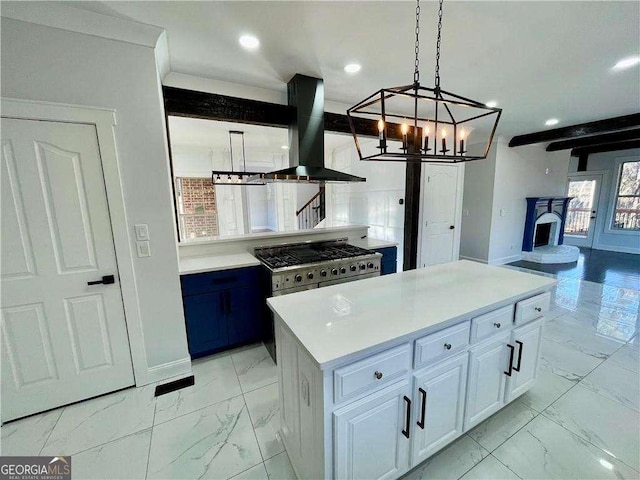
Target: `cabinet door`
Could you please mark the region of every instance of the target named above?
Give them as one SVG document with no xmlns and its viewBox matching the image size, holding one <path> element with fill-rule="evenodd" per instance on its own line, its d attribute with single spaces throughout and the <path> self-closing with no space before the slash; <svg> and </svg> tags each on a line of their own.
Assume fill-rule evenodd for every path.
<svg viewBox="0 0 640 480">
<path fill-rule="evenodd" d="M 229 290 L 222 293 L 227 314 L 228 332 L 229 344 L 232 345 L 250 343 L 261 339 L 264 328 L 264 322 L 263 317 L 264 309 L 262 304 L 263 300 L 259 288 L 251 287 L 239 288 Z"/>
<path fill-rule="evenodd" d="M 504 372 L 508 371 L 509 353 L 507 346 L 510 336 L 510 331 L 486 341 L 471 349 L 469 353 L 469 374 L 464 426 L 465 430 L 470 429 L 500 409 L 504 404 L 505 385 L 507 376 Z"/>
<path fill-rule="evenodd" d="M 507 379 L 505 402 L 510 402 L 531 388 L 536 380 L 539 360 L 539 353 L 542 335 L 543 319 L 515 329 L 512 333 L 512 340 L 511 344 L 515 346 L 515 351 L 512 376 Z M 519 371 L 515 370 L 519 367 Z"/>
<path fill-rule="evenodd" d="M 449 443 L 463 432 L 463 419 L 466 390 L 468 353 L 466 352 L 434 367 L 428 367 L 414 374 L 413 396 L 414 410 L 414 427 L 411 467 L 415 466 Z"/>
<path fill-rule="evenodd" d="M 184 297 L 184 307 L 190 355 L 194 358 L 216 350 L 226 346 L 228 342 L 227 322 L 224 313 L 220 291 L 212 293 L 196 295 Z"/>
<path fill-rule="evenodd" d="M 401 432 L 408 428 L 408 436 L 411 437 L 415 432 L 415 424 L 410 417 L 411 413 L 410 404 L 404 399 L 410 396 L 409 382 L 405 380 L 355 402 L 334 412 L 334 478 L 345 479 L 385 479 L 396 478 L 409 467 L 409 445 L 411 440 Z"/>
</svg>

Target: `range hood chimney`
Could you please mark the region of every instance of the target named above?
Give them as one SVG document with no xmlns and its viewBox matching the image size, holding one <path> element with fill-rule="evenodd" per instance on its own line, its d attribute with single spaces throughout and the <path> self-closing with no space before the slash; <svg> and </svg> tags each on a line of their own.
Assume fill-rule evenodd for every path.
<svg viewBox="0 0 640 480">
<path fill-rule="evenodd" d="M 324 167 L 324 91 L 323 80 L 299 74 L 296 74 L 288 83 L 288 104 L 295 108 L 295 116 L 289 128 L 289 149 L 290 167 L 260 175 L 262 180 L 273 181 L 313 183 L 338 182 L 363 182 L 367 179 L 330 169 Z"/>
</svg>

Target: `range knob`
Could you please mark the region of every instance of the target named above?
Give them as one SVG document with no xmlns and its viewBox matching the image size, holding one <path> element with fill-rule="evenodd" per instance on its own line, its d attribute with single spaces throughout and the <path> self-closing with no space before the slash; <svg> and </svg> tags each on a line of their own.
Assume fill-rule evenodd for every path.
<svg viewBox="0 0 640 480">
<path fill-rule="evenodd" d="M 364 270 L 366 269 L 366 265 L 363 263 L 362 262 L 359 266 L 360 270 Z"/>
<path fill-rule="evenodd" d="M 351 265 L 350 267 L 350 271 L 355 272 L 357 269 L 356 265 Z"/>
<path fill-rule="evenodd" d="M 327 271 L 323 269 L 323 270 L 320 271 L 320 275 L 323 277 L 326 277 L 327 275 Z"/>
<path fill-rule="evenodd" d="M 368 262 L 367 267 L 367 268 L 371 269 L 375 267 L 374 266 L 373 262 Z"/>
<path fill-rule="evenodd" d="M 334 268 L 331 271 L 332 275 L 337 275 L 338 273 L 338 269 Z"/>
<path fill-rule="evenodd" d="M 310 273 L 307 273 L 307 279 L 312 280 L 314 278 L 314 274 L 312 272 L 308 272 Z"/>
<path fill-rule="evenodd" d="M 295 276 L 295 281 L 297 282 L 301 282 L 302 280 L 302 276 L 299 274 Z"/>
<path fill-rule="evenodd" d="M 345 272 L 346 274 L 346 269 L 345 267 L 341 267 L 340 269 L 340 273 L 344 274 Z"/>
</svg>

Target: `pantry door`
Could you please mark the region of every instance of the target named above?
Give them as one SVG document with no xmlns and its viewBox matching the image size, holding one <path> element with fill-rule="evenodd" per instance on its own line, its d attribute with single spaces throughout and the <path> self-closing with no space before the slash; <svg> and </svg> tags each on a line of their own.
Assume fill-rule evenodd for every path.
<svg viewBox="0 0 640 480">
<path fill-rule="evenodd" d="M 1 418 L 3 422 L 134 385 L 132 365 L 98 141 L 95 125 L 1 118 L 1 220 L 2 236 L 0 274 L 1 340 L 2 355 Z"/>
<path fill-rule="evenodd" d="M 424 267 L 458 260 L 460 236 L 461 213 L 464 167 L 459 165 L 424 164 L 423 172 L 421 214 L 421 238 L 418 265 Z"/>
</svg>

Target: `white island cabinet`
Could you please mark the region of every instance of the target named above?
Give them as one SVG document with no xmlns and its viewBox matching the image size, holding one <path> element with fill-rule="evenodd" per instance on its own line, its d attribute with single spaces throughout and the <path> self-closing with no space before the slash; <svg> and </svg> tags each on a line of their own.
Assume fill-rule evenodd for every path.
<svg viewBox="0 0 640 480">
<path fill-rule="evenodd" d="M 556 282 L 551 278 L 466 261 L 447 264 L 272 298 L 267 301 L 275 316 L 282 438 L 295 471 L 300 479 L 393 479 L 401 476 L 531 388 L 536 378 L 544 317 L 550 305 L 550 291 Z"/>
</svg>

